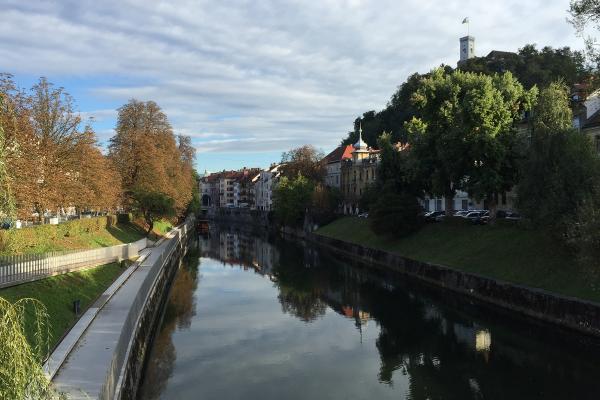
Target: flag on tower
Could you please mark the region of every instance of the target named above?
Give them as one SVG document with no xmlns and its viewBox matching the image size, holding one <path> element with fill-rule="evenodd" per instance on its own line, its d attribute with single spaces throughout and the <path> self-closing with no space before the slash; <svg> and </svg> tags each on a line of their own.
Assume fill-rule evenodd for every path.
<svg viewBox="0 0 600 400">
<path fill-rule="evenodd" d="M 469 23 L 469 17 L 465 17 L 462 22 L 462 24 Z"/>
</svg>

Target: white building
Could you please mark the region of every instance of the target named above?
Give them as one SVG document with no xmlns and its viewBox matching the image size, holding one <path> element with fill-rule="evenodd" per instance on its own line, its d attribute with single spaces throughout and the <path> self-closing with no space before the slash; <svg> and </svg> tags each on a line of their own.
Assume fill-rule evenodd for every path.
<svg viewBox="0 0 600 400">
<path fill-rule="evenodd" d="M 273 191 L 281 175 L 281 168 L 282 164 L 276 164 L 262 171 L 252 179 L 254 191 L 254 208 L 263 211 L 269 211 L 272 209 L 273 199 Z"/>
</svg>

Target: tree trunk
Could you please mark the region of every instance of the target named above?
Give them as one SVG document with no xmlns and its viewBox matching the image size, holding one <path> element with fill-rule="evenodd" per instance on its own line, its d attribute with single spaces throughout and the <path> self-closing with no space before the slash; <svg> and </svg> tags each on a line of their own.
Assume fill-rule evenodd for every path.
<svg viewBox="0 0 600 400">
<path fill-rule="evenodd" d="M 454 193 L 450 193 L 452 194 L 446 194 L 445 197 L 445 215 L 448 216 L 453 216 L 454 214 Z"/>
<path fill-rule="evenodd" d="M 489 210 L 489 215 L 488 224 L 492 225 L 495 223 L 496 219 L 497 210 L 498 198 L 498 194 L 496 193 L 492 194 L 489 198 L 489 202 L 488 206 Z"/>
</svg>

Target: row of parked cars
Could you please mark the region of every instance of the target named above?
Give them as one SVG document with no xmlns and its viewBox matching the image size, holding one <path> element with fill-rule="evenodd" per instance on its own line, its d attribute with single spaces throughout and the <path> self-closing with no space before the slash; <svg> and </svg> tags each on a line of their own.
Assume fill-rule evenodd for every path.
<svg viewBox="0 0 600 400">
<path fill-rule="evenodd" d="M 490 214 L 489 210 L 459 210 L 454 213 L 454 217 L 459 217 L 467 219 L 476 224 L 486 224 L 490 218 Z M 446 216 L 445 211 L 431 211 L 424 214 L 425 220 L 431 222 L 441 222 Z M 502 210 L 498 210 L 496 213 L 496 219 L 516 220 L 520 220 L 521 218 L 519 214 L 515 212 Z"/>
</svg>

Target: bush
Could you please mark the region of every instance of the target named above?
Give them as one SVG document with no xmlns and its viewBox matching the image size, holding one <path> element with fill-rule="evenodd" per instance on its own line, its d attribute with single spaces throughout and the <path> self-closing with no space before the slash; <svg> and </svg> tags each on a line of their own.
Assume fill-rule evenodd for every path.
<svg viewBox="0 0 600 400">
<path fill-rule="evenodd" d="M 369 218 L 372 230 L 378 235 L 391 234 L 397 236 L 405 236 L 420 229 L 423 223 L 423 221 L 420 215 L 422 209 L 416 197 L 407 193 L 402 193 L 398 194 L 389 192 L 384 192 L 371 208 Z"/>
<path fill-rule="evenodd" d="M 578 208 L 576 217 L 571 222 L 567 224 L 567 242 L 577 253 L 578 257 L 583 264 L 590 267 L 598 267 L 600 262 L 600 203 L 600 199 L 595 201 L 591 200 L 586 201 Z"/>
<path fill-rule="evenodd" d="M 133 220 L 132 215 L 131 213 L 119 213 L 121 214 L 117 214 L 117 222 L 120 223 L 129 223 Z"/>
</svg>

